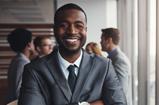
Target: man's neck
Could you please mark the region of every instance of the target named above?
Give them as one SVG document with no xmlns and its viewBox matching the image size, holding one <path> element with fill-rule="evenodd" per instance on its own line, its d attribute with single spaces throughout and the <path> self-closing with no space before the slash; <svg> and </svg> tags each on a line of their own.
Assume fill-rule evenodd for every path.
<svg viewBox="0 0 159 105">
<path fill-rule="evenodd" d="M 76 52 L 70 53 L 62 51 L 59 50 L 60 53 L 62 57 L 66 60 L 71 63 L 74 63 L 79 57 L 81 53 L 81 50 L 80 50 Z"/>
<path fill-rule="evenodd" d="M 117 48 L 117 45 L 112 45 L 109 50 L 108 52 L 107 50 L 108 53 L 113 51 L 113 50 Z"/>
<path fill-rule="evenodd" d="M 30 56 L 30 53 L 28 51 L 24 51 L 22 52 L 29 60 Z"/>
</svg>

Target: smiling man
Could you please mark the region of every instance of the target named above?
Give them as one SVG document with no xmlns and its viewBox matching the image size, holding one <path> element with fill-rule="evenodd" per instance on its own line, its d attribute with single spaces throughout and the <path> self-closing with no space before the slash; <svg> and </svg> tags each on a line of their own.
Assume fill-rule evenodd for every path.
<svg viewBox="0 0 159 105">
<path fill-rule="evenodd" d="M 85 52 L 82 48 L 86 42 L 87 30 L 87 18 L 84 10 L 77 5 L 73 4 L 66 4 L 58 9 L 55 14 L 54 21 L 54 31 L 56 39 L 59 45 L 58 49 L 51 54 L 41 58 L 40 59 L 25 66 L 25 70 L 24 70 L 22 86 L 19 101 L 19 105 L 126 105 L 125 96 L 121 87 L 117 76 L 112 65 L 110 60 L 94 55 L 90 55 Z"/>
</svg>

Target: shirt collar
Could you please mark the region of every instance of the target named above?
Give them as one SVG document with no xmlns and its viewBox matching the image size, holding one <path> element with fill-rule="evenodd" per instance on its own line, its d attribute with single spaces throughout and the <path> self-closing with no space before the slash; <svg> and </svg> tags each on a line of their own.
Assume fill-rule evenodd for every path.
<svg viewBox="0 0 159 105">
<path fill-rule="evenodd" d="M 112 51 L 108 52 L 108 58 L 112 58 L 112 57 L 116 51 L 117 49 L 118 48 L 113 48 Z"/>
<path fill-rule="evenodd" d="M 81 52 L 79 58 L 73 63 L 69 63 L 68 61 L 63 58 L 59 52 L 59 49 L 57 54 L 59 61 L 61 67 L 65 69 L 66 69 L 71 65 L 77 65 L 75 66 L 79 68 L 82 58 L 83 53 L 81 49 Z"/>
<path fill-rule="evenodd" d="M 19 53 L 19 55 L 23 57 L 27 62 L 30 62 L 30 59 L 26 57 L 23 53 Z"/>
</svg>

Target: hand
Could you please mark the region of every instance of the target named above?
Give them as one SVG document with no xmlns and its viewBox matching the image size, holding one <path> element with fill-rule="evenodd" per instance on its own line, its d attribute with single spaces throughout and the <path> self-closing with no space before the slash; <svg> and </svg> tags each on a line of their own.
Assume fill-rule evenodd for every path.
<svg viewBox="0 0 159 105">
<path fill-rule="evenodd" d="M 103 101 L 102 100 L 98 100 L 90 103 L 86 102 L 81 102 L 77 105 L 104 105 Z"/>
<path fill-rule="evenodd" d="M 91 102 L 90 105 L 104 105 L 103 101 L 101 100 L 96 100 L 98 101 Z"/>
</svg>

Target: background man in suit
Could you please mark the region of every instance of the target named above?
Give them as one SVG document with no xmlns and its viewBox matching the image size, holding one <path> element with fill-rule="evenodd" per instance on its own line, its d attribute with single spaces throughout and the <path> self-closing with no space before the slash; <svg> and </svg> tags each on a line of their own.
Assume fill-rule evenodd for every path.
<svg viewBox="0 0 159 105">
<path fill-rule="evenodd" d="M 111 64 L 111 61 L 102 57 L 94 55 L 90 55 L 83 50 L 82 48 L 86 41 L 87 25 L 87 19 L 84 10 L 77 5 L 70 3 L 72 4 L 67 4 L 58 9 L 55 14 L 54 21 L 54 33 L 57 41 L 59 45 L 59 48 L 51 54 L 41 58 L 25 66 L 22 85 L 21 92 L 19 100 L 19 105 L 79 105 L 92 105 L 96 104 L 101 105 L 103 101 L 105 105 L 126 105 L 126 101 L 125 96 L 121 87 L 117 76 Z M 99 101 L 98 100 L 103 100 Z"/>
<path fill-rule="evenodd" d="M 7 102 L 10 102 L 17 99 L 19 95 L 20 88 L 22 79 L 22 75 L 24 67 L 24 65 L 30 62 L 30 57 L 33 53 L 34 49 L 32 42 L 32 33 L 29 31 L 25 29 L 21 28 L 18 28 L 14 30 L 8 35 L 7 39 L 13 51 L 15 51 L 17 54 L 13 59 L 11 62 L 8 72 L 8 90 L 9 88 L 8 95 L 9 93 L 8 97 Z"/>
<path fill-rule="evenodd" d="M 131 68 L 129 59 L 128 59 L 124 53 L 120 50 L 119 45 L 118 47 L 120 37 L 119 30 L 115 28 L 105 28 L 107 29 L 102 29 L 101 42 L 102 50 L 107 52 L 108 54 L 108 58 L 110 58 L 111 59 L 116 72 L 121 84 L 122 84 L 123 89 L 126 96 L 128 105 L 132 105 L 132 94 L 131 77 Z"/>
</svg>

